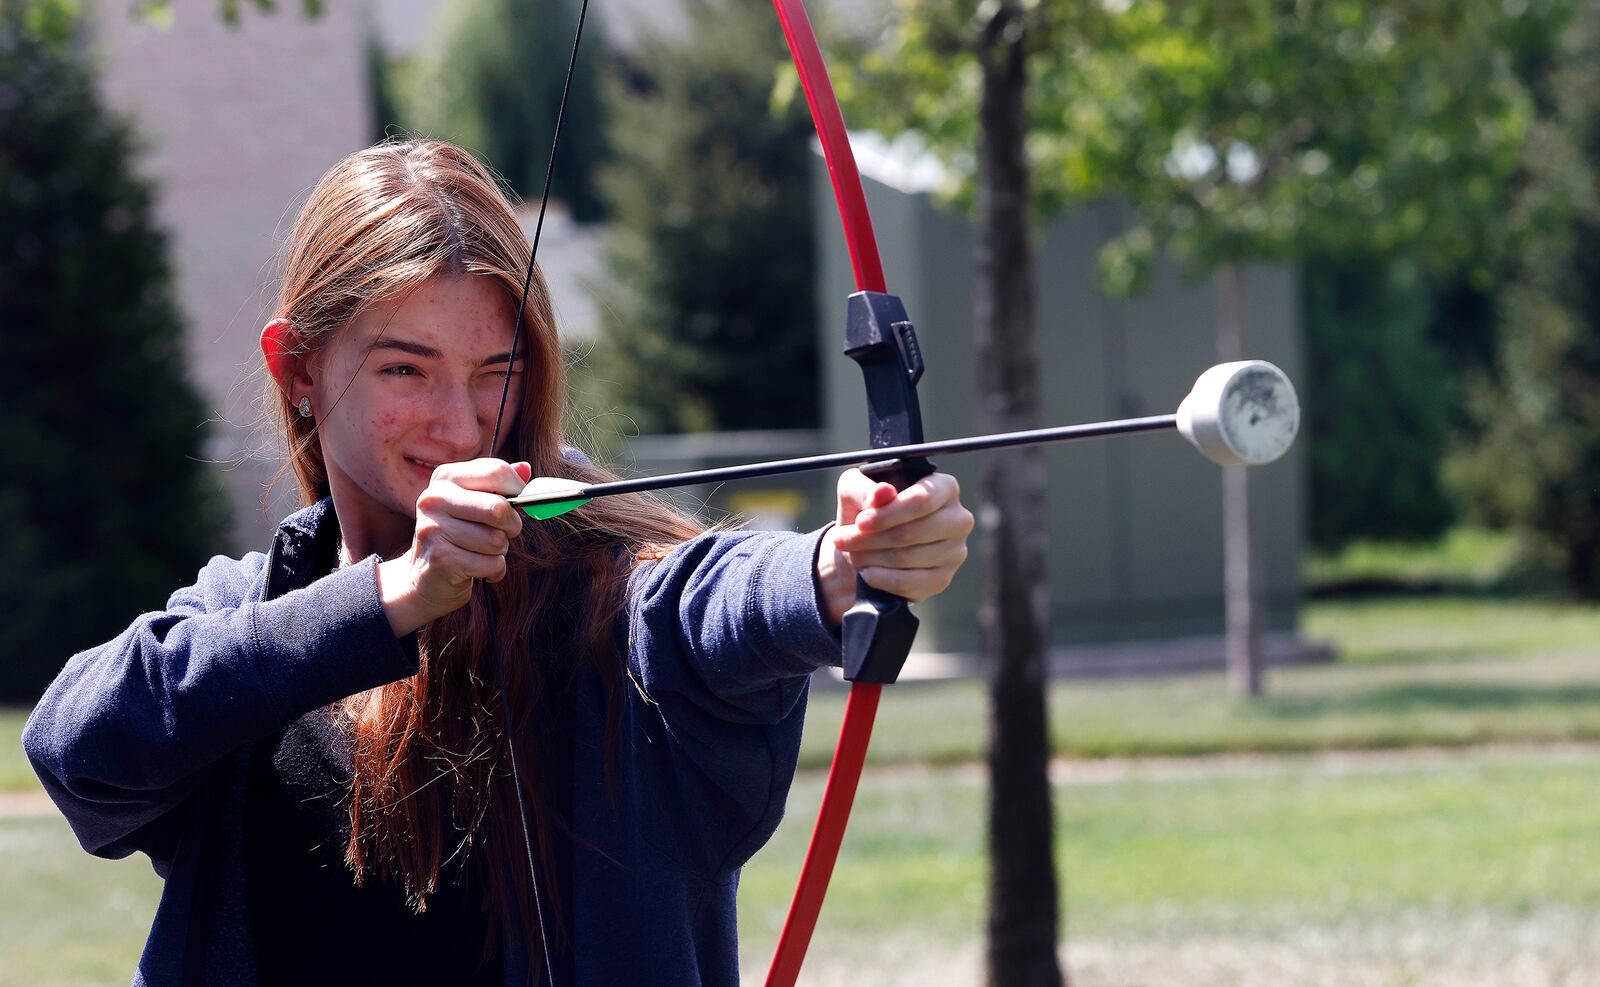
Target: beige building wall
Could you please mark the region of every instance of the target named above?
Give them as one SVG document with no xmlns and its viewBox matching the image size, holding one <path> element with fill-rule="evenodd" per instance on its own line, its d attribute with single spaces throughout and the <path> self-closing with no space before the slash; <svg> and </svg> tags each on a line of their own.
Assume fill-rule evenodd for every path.
<svg viewBox="0 0 1600 987">
<path fill-rule="evenodd" d="M 262 381 L 251 372 L 258 363 L 257 337 L 275 295 L 279 253 L 305 193 L 336 160 L 368 142 L 368 96 L 363 61 L 364 22 L 358 3 L 328 3 L 321 17 L 307 21 L 290 2 L 277 14 L 262 14 L 244 3 L 238 26 L 223 25 L 211 0 L 175 3 L 170 27 L 131 18 L 129 0 L 100 0 L 94 11 L 94 49 L 99 61 L 101 90 L 109 105 L 132 119 L 146 148 L 139 166 L 158 186 L 158 217 L 169 234 L 178 296 L 183 310 L 190 365 L 211 416 L 206 454 L 225 478 L 235 516 L 234 550 L 264 547 L 274 521 L 262 509 L 264 485 L 282 460 L 276 449 L 263 459 L 251 427 L 258 410 Z"/>
</svg>

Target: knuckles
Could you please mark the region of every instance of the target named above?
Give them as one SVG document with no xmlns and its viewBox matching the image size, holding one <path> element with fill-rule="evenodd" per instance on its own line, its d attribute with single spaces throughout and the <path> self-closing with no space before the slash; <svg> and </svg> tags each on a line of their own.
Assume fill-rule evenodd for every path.
<svg viewBox="0 0 1600 987">
<path fill-rule="evenodd" d="M 434 543 L 442 537 L 442 528 L 435 519 L 425 514 L 419 513 L 415 531 L 415 537 L 419 545 L 428 545 Z"/>
<path fill-rule="evenodd" d="M 436 484 L 431 484 L 417 497 L 416 506 L 420 525 L 421 518 L 426 515 L 440 512 L 447 504 L 448 500 L 441 487 Z"/>
<path fill-rule="evenodd" d="M 501 534 L 509 538 L 512 534 L 521 532 L 521 514 L 507 501 L 502 499 L 497 501 L 491 509 L 493 523 Z"/>
<path fill-rule="evenodd" d="M 433 469 L 430 479 L 431 484 L 449 483 L 468 489 L 490 492 L 497 492 L 503 488 L 520 491 L 524 485 L 520 475 L 510 464 L 502 460 L 491 458 L 480 458 L 467 461 L 441 463 Z"/>
</svg>

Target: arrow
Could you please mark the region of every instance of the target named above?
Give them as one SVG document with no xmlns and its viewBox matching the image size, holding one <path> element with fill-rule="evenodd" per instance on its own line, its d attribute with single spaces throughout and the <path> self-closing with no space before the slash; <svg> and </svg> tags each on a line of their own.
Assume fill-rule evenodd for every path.
<svg viewBox="0 0 1600 987">
<path fill-rule="evenodd" d="M 1216 366 L 1203 374 L 1175 414 L 1053 427 L 858 450 L 590 484 L 557 477 L 536 477 L 510 503 L 538 521 L 553 518 L 577 509 L 596 497 L 659 490 L 700 484 L 832 469 L 903 458 L 935 456 L 1176 429 L 1206 456 L 1221 465 L 1259 465 L 1278 459 L 1291 445 L 1299 424 L 1299 406 L 1291 381 L 1275 365 L 1261 361 L 1244 361 Z"/>
</svg>

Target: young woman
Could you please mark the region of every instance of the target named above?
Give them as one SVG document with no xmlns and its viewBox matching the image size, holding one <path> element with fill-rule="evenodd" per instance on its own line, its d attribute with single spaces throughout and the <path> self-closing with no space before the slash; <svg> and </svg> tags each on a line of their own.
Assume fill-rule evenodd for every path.
<svg viewBox="0 0 1600 987">
<path fill-rule="evenodd" d="M 507 502 L 531 475 L 606 478 L 562 437 L 563 371 L 549 296 L 536 275 L 514 363 L 509 356 L 529 247 L 493 177 L 465 152 L 437 141 L 382 144 L 341 161 L 313 191 L 292 235 L 276 315 L 262 333 L 273 419 L 283 428 L 304 508 L 283 521 L 267 553 L 214 559 L 160 611 L 140 616 L 119 638 L 72 658 L 31 715 L 23 741 L 41 777 L 88 852 L 112 858 L 145 852 L 166 885 L 134 983 L 736 984 L 735 890 L 740 867 L 775 830 L 794 770 L 809 672 L 838 659 L 838 622 L 853 600 L 855 576 L 916 601 L 942 591 L 963 559 L 972 521 L 951 478 L 937 474 L 900 493 L 850 470 L 837 484 L 838 523 L 809 534 L 705 531 L 658 501 L 604 498 L 555 521 L 525 524 Z M 500 443 L 490 448 L 507 375 L 511 389 Z M 513 750 L 527 810 L 526 837 L 513 781 Z"/>
</svg>

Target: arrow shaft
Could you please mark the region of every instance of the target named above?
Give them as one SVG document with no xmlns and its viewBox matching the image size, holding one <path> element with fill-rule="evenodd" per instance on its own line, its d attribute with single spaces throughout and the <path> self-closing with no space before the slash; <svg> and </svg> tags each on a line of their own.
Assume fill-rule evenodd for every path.
<svg viewBox="0 0 1600 987">
<path fill-rule="evenodd" d="M 569 495 L 589 498 L 616 494 L 635 493 L 703 484 L 837 468 L 890 459 L 947 455 L 996 449 L 1164 430 L 1176 427 L 1176 415 L 1157 416 L 1002 433 L 887 447 L 881 447 L 608 482 L 584 487 Z"/>
</svg>

